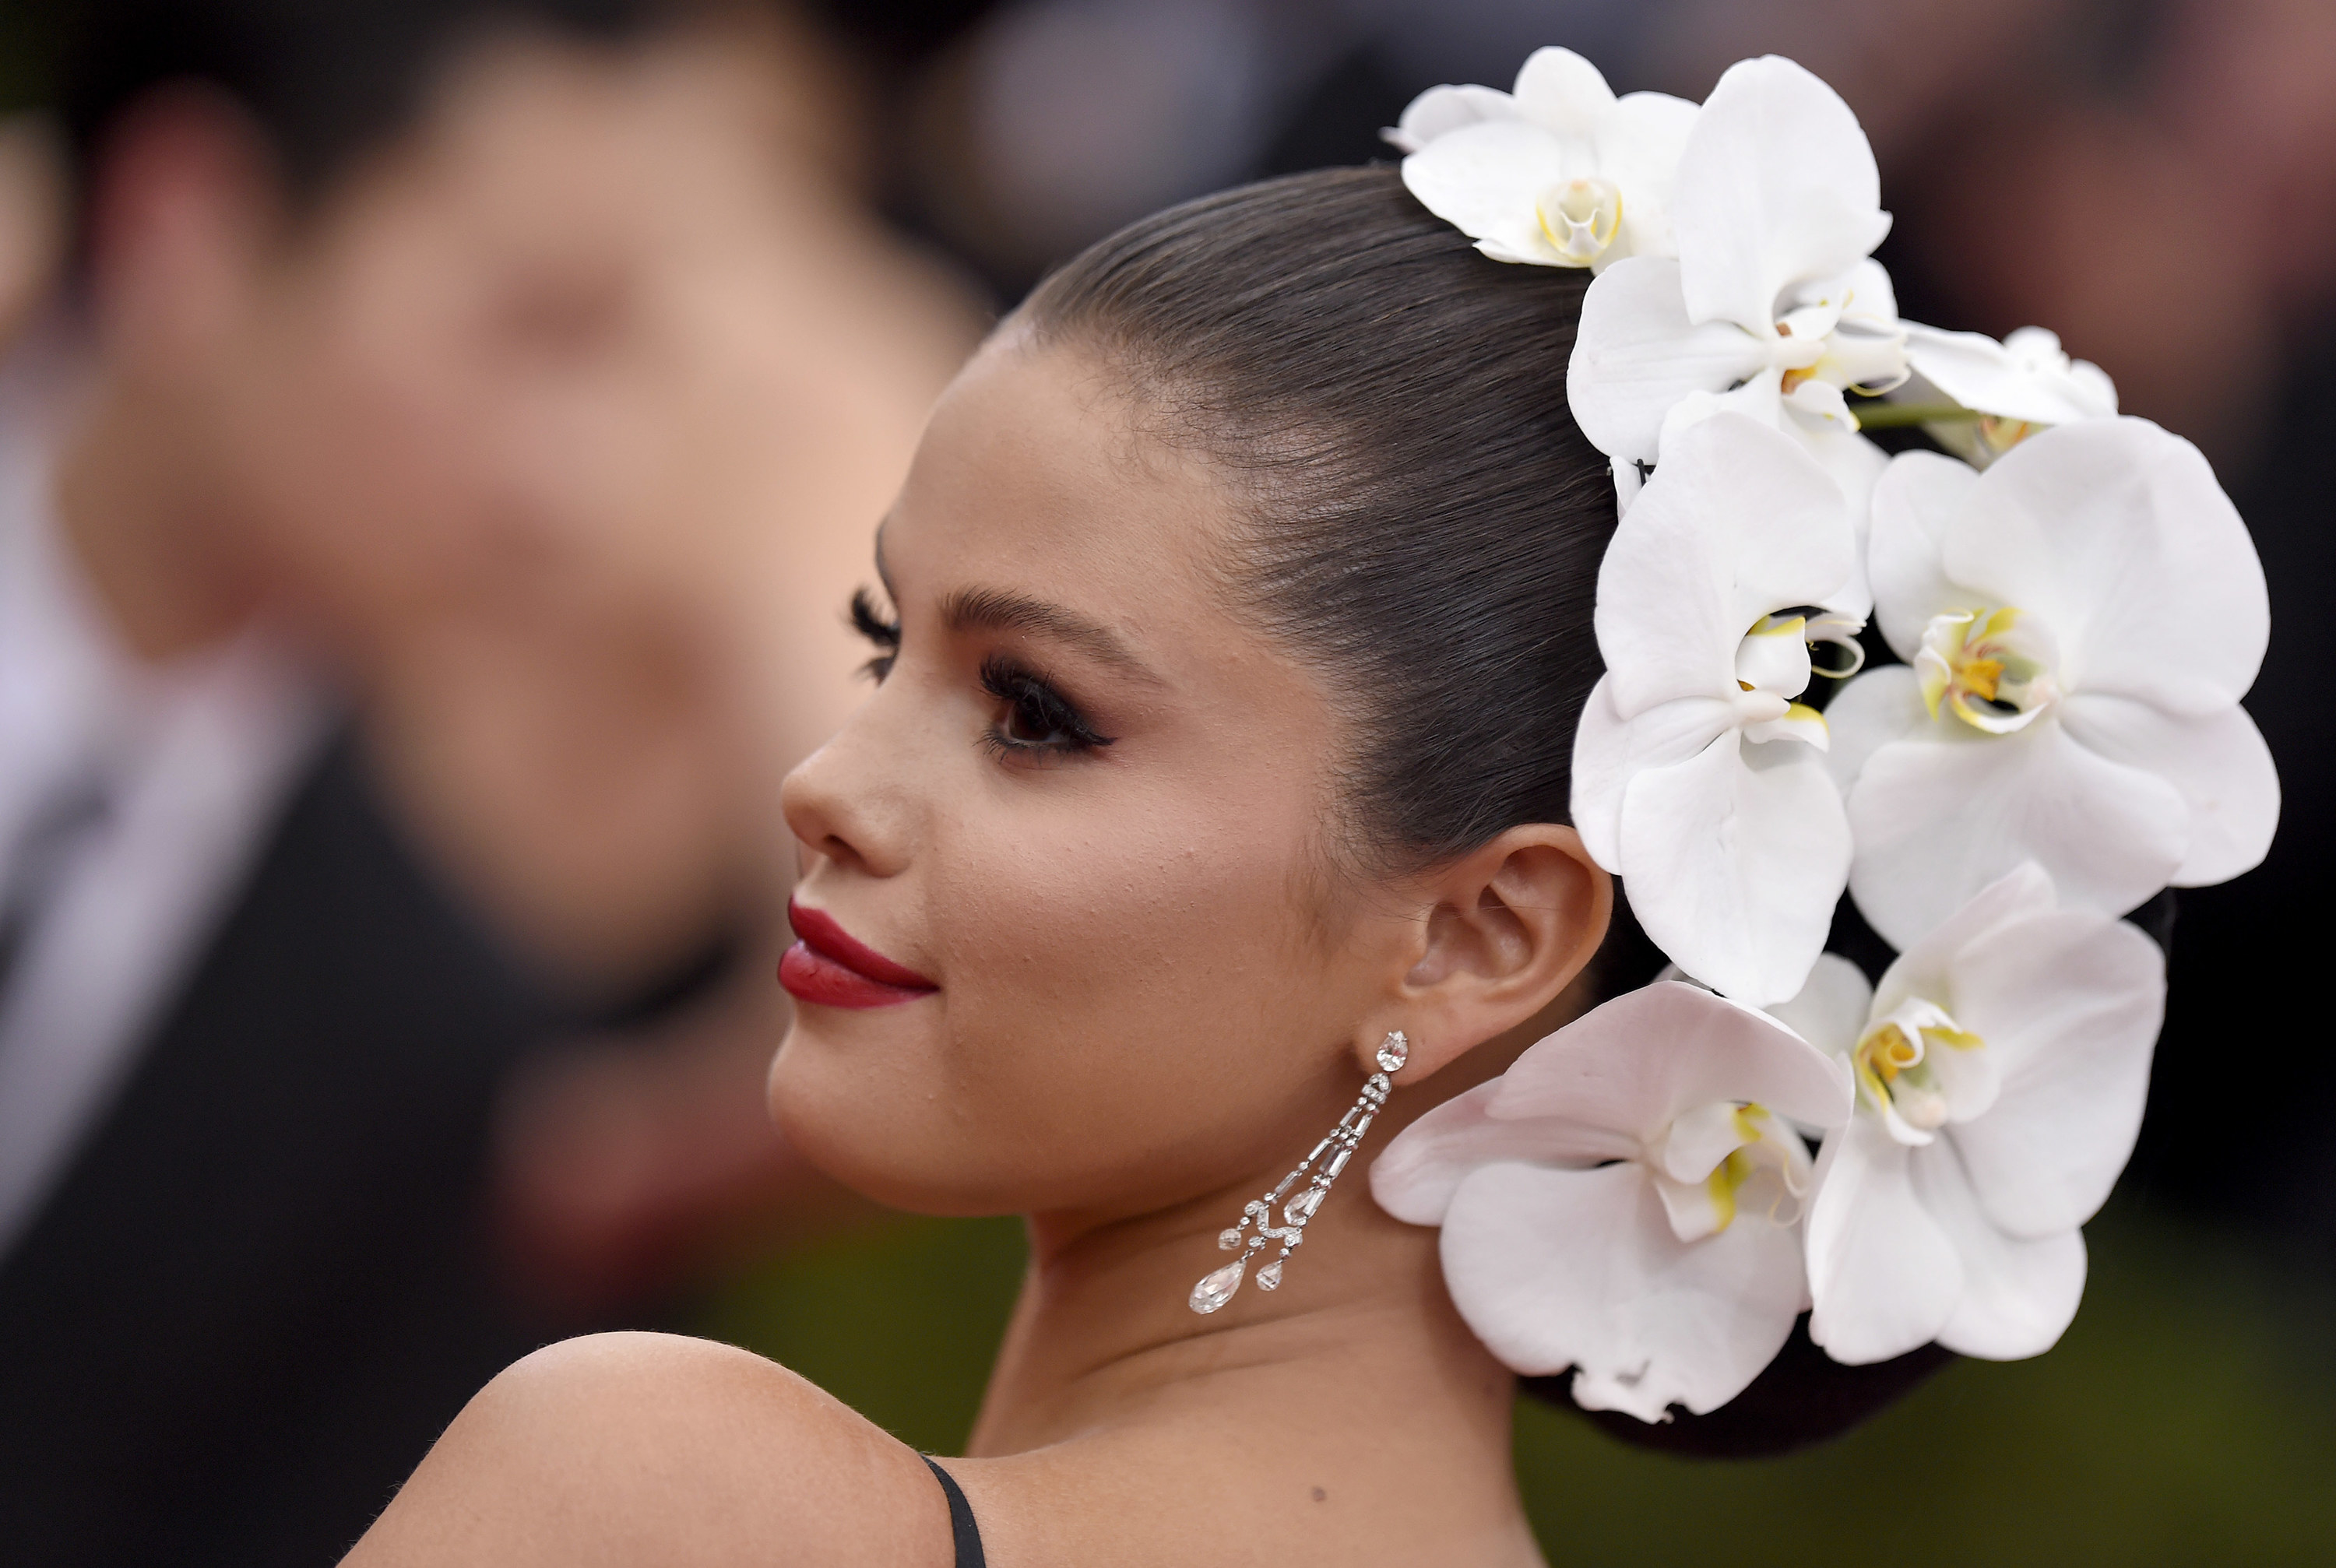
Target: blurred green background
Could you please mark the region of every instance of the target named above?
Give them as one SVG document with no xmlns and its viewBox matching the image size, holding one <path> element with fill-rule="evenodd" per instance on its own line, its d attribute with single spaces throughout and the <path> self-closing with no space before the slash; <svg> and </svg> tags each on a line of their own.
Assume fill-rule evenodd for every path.
<svg viewBox="0 0 2336 1568">
<path fill-rule="evenodd" d="M 2083 1310 L 2057 1350 L 2029 1363 L 1957 1362 L 1893 1408 L 1835 1444 L 1782 1459 L 1751 1463 L 1685 1460 L 1630 1449 L 1569 1415 L 1526 1399 L 1518 1410 L 1518 1468 L 1526 1504 L 1552 1563 L 1699 1563 L 1718 1559 L 1735 1568 L 1860 1560 L 1893 1565 L 2336 1563 L 2336 1278 L 2302 1258 L 2284 1264 L 2256 1238 L 2221 1234 L 2123 1195 L 2088 1231 L 2094 1265 Z M 905 1221 L 776 1261 L 722 1295 L 698 1327 L 784 1361 L 920 1448 L 959 1451 L 1023 1267 L 1021 1226 L 1013 1221 Z"/>
</svg>

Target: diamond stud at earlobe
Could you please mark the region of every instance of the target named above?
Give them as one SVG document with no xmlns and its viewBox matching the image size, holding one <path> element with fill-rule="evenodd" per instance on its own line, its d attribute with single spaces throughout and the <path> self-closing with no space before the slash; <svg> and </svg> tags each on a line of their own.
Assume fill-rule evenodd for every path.
<svg viewBox="0 0 2336 1568">
<path fill-rule="evenodd" d="M 1377 1063 L 1382 1071 L 1390 1075 L 1400 1071 L 1407 1061 L 1409 1047 L 1407 1037 L 1402 1030 L 1388 1032 L 1377 1053 Z"/>
<path fill-rule="evenodd" d="M 1196 1282 L 1187 1300 L 1192 1311 L 1206 1315 L 1222 1309 L 1238 1290 L 1250 1263 L 1270 1240 L 1281 1243 L 1278 1256 L 1257 1271 L 1259 1289 L 1270 1292 L 1280 1285 L 1284 1264 L 1303 1239 L 1304 1231 L 1391 1092 L 1389 1075 L 1400 1070 L 1408 1059 L 1408 1040 L 1402 1031 L 1388 1032 L 1375 1058 L 1381 1071 L 1369 1076 L 1358 1100 L 1338 1123 L 1275 1188 L 1245 1206 L 1241 1222 L 1221 1232 L 1218 1246 L 1225 1251 L 1242 1250 L 1241 1256 Z M 1306 1189 L 1284 1202 L 1285 1194 L 1319 1163 L 1323 1162 Z M 1283 1224 L 1272 1225 L 1272 1209 L 1281 1203 Z"/>
</svg>

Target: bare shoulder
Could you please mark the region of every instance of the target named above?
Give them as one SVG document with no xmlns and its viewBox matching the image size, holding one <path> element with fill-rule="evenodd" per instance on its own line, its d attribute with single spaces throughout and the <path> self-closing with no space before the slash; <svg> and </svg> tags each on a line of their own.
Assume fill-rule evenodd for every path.
<svg viewBox="0 0 2336 1568">
<path fill-rule="evenodd" d="M 708 1563 L 750 1561 L 947 1566 L 951 1555 L 946 1502 L 918 1455 L 808 1382 L 767 1359 L 711 1342 L 657 1334 L 608 1334 L 565 1341 L 516 1362 L 470 1403 L 346 1562 L 353 1568 L 468 1564 Z"/>
</svg>

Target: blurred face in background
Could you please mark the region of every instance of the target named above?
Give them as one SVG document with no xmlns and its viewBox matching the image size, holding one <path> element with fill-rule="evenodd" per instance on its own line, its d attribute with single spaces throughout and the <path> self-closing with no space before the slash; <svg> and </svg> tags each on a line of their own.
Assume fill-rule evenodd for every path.
<svg viewBox="0 0 2336 1568">
<path fill-rule="evenodd" d="M 95 489 L 143 483 L 176 570 L 295 625 L 352 684 L 412 812 L 532 944 L 595 970 L 638 964 L 771 870 L 759 866 L 776 775 L 841 720 L 855 661 L 839 612 L 928 404 L 961 350 L 930 299 L 902 298 L 816 141 L 822 85 L 778 32 L 706 31 L 607 49 L 522 35 L 486 42 L 452 58 L 417 119 L 309 201 L 290 201 L 258 135 L 233 106 L 192 90 L 157 96 L 117 130 L 92 199 L 92 300 L 116 427 Z"/>
</svg>

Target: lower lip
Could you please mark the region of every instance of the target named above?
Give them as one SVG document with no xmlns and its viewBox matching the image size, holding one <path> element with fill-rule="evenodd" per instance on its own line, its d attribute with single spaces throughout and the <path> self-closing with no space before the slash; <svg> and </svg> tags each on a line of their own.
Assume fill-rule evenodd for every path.
<svg viewBox="0 0 2336 1568">
<path fill-rule="evenodd" d="M 878 1008 L 912 1001 L 934 994 L 931 989 L 907 988 L 877 980 L 829 958 L 798 940 L 784 955 L 777 973 L 782 986 L 797 1001 L 813 1005 L 854 1009 Z"/>
</svg>

